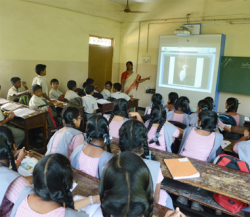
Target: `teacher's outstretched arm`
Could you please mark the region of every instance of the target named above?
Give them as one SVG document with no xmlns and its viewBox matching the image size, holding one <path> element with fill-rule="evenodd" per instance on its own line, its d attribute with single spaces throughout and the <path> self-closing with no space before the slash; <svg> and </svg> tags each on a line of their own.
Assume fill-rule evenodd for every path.
<svg viewBox="0 0 250 217">
<path fill-rule="evenodd" d="M 141 83 L 147 80 L 150 80 L 151 76 L 148 77 L 143 79 L 138 78 L 136 81 L 137 83 Z"/>
<path fill-rule="evenodd" d="M 124 87 L 125 79 L 121 79 L 121 90 L 122 94 L 124 91 Z"/>
</svg>

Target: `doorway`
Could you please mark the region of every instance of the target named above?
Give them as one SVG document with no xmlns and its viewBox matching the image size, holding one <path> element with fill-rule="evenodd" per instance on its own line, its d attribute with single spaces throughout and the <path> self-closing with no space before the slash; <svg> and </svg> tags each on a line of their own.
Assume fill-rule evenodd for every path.
<svg viewBox="0 0 250 217">
<path fill-rule="evenodd" d="M 106 81 L 111 81 L 112 77 L 112 73 L 113 51 L 113 39 L 109 38 L 105 38 L 94 36 L 90 36 L 89 39 L 89 58 L 88 73 L 88 77 L 93 79 L 95 80 L 95 84 L 102 90 L 104 88 Z"/>
</svg>

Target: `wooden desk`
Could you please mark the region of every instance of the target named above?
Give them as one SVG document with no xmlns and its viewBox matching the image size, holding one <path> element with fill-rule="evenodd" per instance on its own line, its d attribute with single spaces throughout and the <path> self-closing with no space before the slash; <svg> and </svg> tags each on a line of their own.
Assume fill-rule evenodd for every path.
<svg viewBox="0 0 250 217">
<path fill-rule="evenodd" d="M 87 197 L 93 195 L 97 195 L 98 193 L 99 182 L 100 180 L 87 174 L 75 169 L 71 169 L 73 170 L 73 177 L 74 181 L 78 184 L 72 193 L 74 197 L 76 195 L 81 195 Z M 163 217 L 169 209 L 168 208 L 155 203 L 154 204 L 154 208 L 153 212 L 154 216 L 159 217 Z M 30 157 L 34 157 L 39 160 L 44 156 L 34 151 L 30 151 Z"/>
<path fill-rule="evenodd" d="M 221 166 L 190 158 L 189 158 L 191 162 L 194 166 L 200 173 L 200 178 L 196 179 L 178 180 L 178 182 L 181 182 L 213 192 L 221 194 L 241 201 L 245 203 L 250 204 L 250 174 Z M 164 162 L 164 159 L 184 158 L 184 156 L 179 155 L 163 151 L 157 150 L 159 149 L 150 148 L 153 154 L 161 164 L 161 169 L 164 176 L 165 177 L 172 179 L 172 176 L 170 172 Z M 119 150 L 118 143 L 118 139 L 113 139 L 111 146 L 112 153 L 116 154 Z"/>
<path fill-rule="evenodd" d="M 98 108 L 99 106 L 98 112 L 101 112 L 103 116 L 106 112 L 113 111 L 114 102 L 109 102 L 111 103 L 99 104 L 98 102 Z M 138 105 L 139 99 L 134 99 L 129 101 L 128 100 L 128 104 L 129 108 L 135 108 L 136 111 L 138 111 Z"/>
<path fill-rule="evenodd" d="M 240 134 L 244 134 L 244 132 L 246 129 L 250 129 L 248 127 L 236 126 L 231 126 L 231 132 L 234 133 Z"/>
<path fill-rule="evenodd" d="M 46 130 L 47 132 L 46 125 L 47 127 L 46 118 L 47 114 L 45 111 L 37 109 L 29 108 L 31 107 L 21 104 L 22 106 L 18 108 L 27 108 L 35 111 L 35 112 L 29 115 L 22 117 L 17 117 L 15 116 L 13 120 L 10 121 L 11 124 L 16 126 L 19 128 L 23 129 L 25 132 L 25 149 L 28 150 L 29 150 L 29 136 L 28 132 L 29 130 L 41 127 L 43 130 L 43 146 L 45 149 L 47 145 L 46 138 Z M 20 104 L 18 103 L 17 103 L 10 101 L 11 103 Z"/>
</svg>

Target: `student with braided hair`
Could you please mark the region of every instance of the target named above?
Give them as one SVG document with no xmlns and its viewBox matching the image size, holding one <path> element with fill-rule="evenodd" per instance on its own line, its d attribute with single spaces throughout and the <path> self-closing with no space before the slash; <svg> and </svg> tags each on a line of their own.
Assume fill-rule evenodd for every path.
<svg viewBox="0 0 250 217">
<path fill-rule="evenodd" d="M 47 146 L 47 151 L 45 155 L 47 155 L 55 153 L 59 153 L 69 158 L 70 160 L 70 157 L 75 148 L 83 144 L 84 144 L 84 136 L 82 132 L 76 129 L 80 127 L 81 122 L 82 118 L 78 109 L 79 108 L 73 107 L 66 107 L 62 112 L 62 116 L 64 127 L 62 128 L 53 135 L 49 142 Z"/>
<path fill-rule="evenodd" d="M 0 216 L 5 217 L 10 216 L 14 205 L 18 199 L 19 195 L 26 186 L 30 186 L 29 182 L 23 177 L 17 173 L 17 168 L 21 165 L 21 161 L 25 158 L 26 154 L 24 148 L 20 150 L 15 164 L 15 155 L 17 155 L 14 138 L 11 130 L 4 126 L 0 126 L 0 178 L 1 182 L 0 191 Z M 10 169 L 10 164 L 12 168 Z"/>
<path fill-rule="evenodd" d="M 192 127 L 198 126 L 198 116 L 200 112 L 204 110 L 204 111 L 208 110 L 212 111 L 213 107 L 213 104 L 209 103 L 211 102 L 209 98 L 208 100 L 200 100 L 198 103 L 197 108 L 197 112 L 191 114 L 190 117 L 190 126 L 194 126 Z M 218 127 L 219 127 L 225 130 L 225 132 L 229 132 L 230 134 L 231 130 L 230 128 L 229 128 L 218 119 Z"/>
<path fill-rule="evenodd" d="M 150 116 L 150 120 L 149 120 L 145 123 L 145 127 L 147 127 L 148 133 L 148 139 L 149 147 L 158 149 L 164 151 L 172 152 L 172 151 L 171 147 L 173 142 L 173 138 L 181 138 L 183 133 L 182 129 L 178 128 L 166 121 L 166 111 L 164 107 L 158 105 L 153 107 Z"/>
<path fill-rule="evenodd" d="M 129 120 L 128 107 L 128 103 L 124 98 L 123 100 L 122 98 L 115 101 L 114 104 L 113 110 L 111 115 L 104 114 L 106 115 L 103 116 L 108 120 L 109 127 L 109 131 L 110 135 L 111 136 L 115 138 L 119 138 L 119 130 L 123 123 L 124 123 Z"/>
<path fill-rule="evenodd" d="M 221 149 L 221 144 L 223 140 L 222 134 L 215 132 L 217 130 L 218 118 L 217 114 L 213 111 L 208 110 L 204 110 L 199 113 L 198 118 L 198 127 L 187 127 L 184 131 L 181 144 L 179 150 L 178 154 L 188 157 L 207 162 L 212 163 L 219 153 Z M 202 207 L 198 203 L 192 202 L 191 208 L 200 211 L 204 211 Z M 188 200 L 182 197 L 177 197 L 177 201 L 185 205 L 188 205 Z"/>
<path fill-rule="evenodd" d="M 145 163 L 136 154 L 129 152 L 124 152 L 120 154 L 115 156 L 108 162 L 103 171 L 103 174 L 99 186 L 99 192 L 101 203 L 101 207 L 102 215 L 106 217 L 116 216 L 120 216 L 139 217 L 137 216 L 152 217 L 153 215 L 153 203 L 154 203 L 152 178 L 149 169 Z M 180 212 L 178 207 L 176 211 L 170 210 L 166 213 L 165 217 L 185 217 L 185 215 Z"/>
<path fill-rule="evenodd" d="M 60 154 L 53 154 L 44 157 L 39 161 L 35 167 L 33 172 L 33 176 L 34 190 L 30 191 L 31 192 L 26 191 L 21 194 L 23 200 L 18 200 L 13 209 L 12 215 L 16 217 L 41 217 L 39 216 L 48 217 L 54 216 L 59 217 L 87 217 L 88 215 L 84 212 L 80 212 L 76 211 L 90 204 L 91 199 L 87 198 L 74 203 L 71 191 L 69 190 L 72 188 L 73 180 L 73 172 L 71 168 L 70 161 L 64 156 Z M 99 202 L 99 196 L 93 196 L 92 200 L 96 203 Z M 73 210 L 76 208 L 77 210 Z"/>
<path fill-rule="evenodd" d="M 166 108 L 168 111 L 172 111 L 175 110 L 175 106 L 178 101 L 178 97 L 179 98 L 177 93 L 175 92 L 170 92 L 168 96 L 168 100 Z"/>
<path fill-rule="evenodd" d="M 142 159 L 147 166 L 149 170 L 152 177 L 154 193 L 154 201 L 159 204 L 167 207 L 173 210 L 173 204 L 171 198 L 166 191 L 160 189 L 162 180 L 164 179 L 162 172 L 160 168 L 160 162 L 156 161 L 154 156 L 152 155 L 148 145 L 147 129 L 145 127 L 140 121 L 136 120 L 132 120 L 125 122 L 122 126 L 119 131 L 119 145 L 121 152 L 127 151 L 132 152 L 142 157 Z M 143 152 L 141 151 L 143 146 Z"/>
<path fill-rule="evenodd" d="M 85 144 L 77 147 L 72 154 L 70 159 L 72 167 L 88 174 L 99 179 L 100 179 L 102 172 L 103 168 L 106 164 L 113 156 L 110 152 L 111 152 L 110 145 L 110 140 L 108 124 L 107 120 L 103 117 L 99 115 L 94 115 L 88 120 L 86 128 L 86 134 L 85 136 L 86 140 Z M 107 151 L 104 150 L 106 143 Z"/>
<path fill-rule="evenodd" d="M 167 116 L 167 120 L 170 121 L 174 121 L 182 123 L 186 125 L 187 126 L 189 126 L 189 114 L 188 116 L 189 108 L 189 104 L 190 102 L 188 98 L 183 96 L 178 99 L 178 101 L 175 106 L 175 110 L 170 112 L 168 112 Z"/>
<path fill-rule="evenodd" d="M 153 106 L 160 105 L 164 106 L 163 105 L 164 103 L 163 98 L 161 94 L 156 93 L 156 94 L 153 95 L 151 99 L 151 105 L 149 106 L 145 109 L 145 114 L 143 115 L 150 115 L 151 111 Z M 166 112 L 168 112 L 168 109 L 166 109 Z"/>
</svg>

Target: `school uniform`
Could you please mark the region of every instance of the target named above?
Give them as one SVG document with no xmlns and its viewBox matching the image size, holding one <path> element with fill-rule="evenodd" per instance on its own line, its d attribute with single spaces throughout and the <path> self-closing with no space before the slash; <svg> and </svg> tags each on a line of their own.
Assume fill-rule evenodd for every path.
<svg viewBox="0 0 250 217">
<path fill-rule="evenodd" d="M 96 99 L 91 95 L 86 94 L 86 96 L 82 97 L 83 104 L 85 116 L 86 121 L 87 120 L 92 116 L 94 115 L 94 110 L 97 110 L 98 109 L 98 105 Z"/>
<path fill-rule="evenodd" d="M 181 155 L 192 158 L 211 163 L 213 162 L 217 155 L 217 151 L 220 147 L 221 143 L 223 140 L 223 136 L 219 133 L 213 132 L 208 136 L 203 136 L 199 134 L 196 132 L 194 127 L 187 127 L 184 131 L 181 144 L 179 150 L 178 154 Z"/>
<path fill-rule="evenodd" d="M 123 119 L 125 120 L 117 121 L 112 120 L 110 124 L 109 125 L 109 135 L 113 137 L 114 138 L 119 138 L 119 130 L 124 123 L 129 120 L 131 119 L 125 118 Z M 107 119 L 108 122 L 109 120 L 111 115 L 104 114 L 103 116 Z"/>
<path fill-rule="evenodd" d="M 47 146 L 47 151 L 45 155 L 45 156 L 51 154 L 58 153 L 64 155 L 65 157 L 69 157 L 71 155 L 75 148 L 83 144 L 84 144 L 84 137 L 82 132 L 76 129 L 72 128 L 68 128 L 67 130 L 60 134 L 58 130 L 52 137 L 49 142 Z"/>
<path fill-rule="evenodd" d="M 101 158 L 92 158 L 84 154 L 84 153 L 82 150 L 85 144 L 84 145 L 78 146 L 73 152 L 70 158 L 71 164 L 72 167 L 76 169 L 86 173 L 90 175 L 99 179 L 101 178 L 102 172 L 104 167 L 107 163 L 113 156 L 112 154 L 106 151 L 104 151 L 100 157 Z"/>
<path fill-rule="evenodd" d="M 29 106 L 36 108 L 38 108 L 46 105 L 46 102 L 45 102 L 43 97 L 39 97 L 35 95 L 33 95 L 30 100 L 29 102 Z"/>
<path fill-rule="evenodd" d="M 79 95 L 75 92 L 71 90 L 69 90 L 65 93 L 65 97 L 63 97 L 69 101 L 72 99 L 79 97 Z"/>
<path fill-rule="evenodd" d="M 105 89 L 102 89 L 104 90 L 100 93 L 104 96 L 102 97 L 107 100 L 109 97 L 110 99 L 111 93 L 109 90 Z"/>
<path fill-rule="evenodd" d="M 25 133 L 24 130 L 22 130 L 11 125 L 12 124 L 6 123 L 4 126 L 9 128 L 12 132 L 13 135 L 16 142 L 16 145 L 18 149 L 19 147 L 23 141 L 25 137 Z M 0 108 L 0 121 L 3 121 L 5 118 L 1 110 L 1 106 Z"/>
<path fill-rule="evenodd" d="M 49 93 L 49 97 L 50 99 L 54 99 L 58 100 L 58 98 L 62 95 L 62 91 L 61 93 L 58 89 L 51 88 L 50 92 Z"/>
<path fill-rule="evenodd" d="M 32 86 L 35 84 L 37 84 L 41 86 L 42 88 L 42 93 L 46 93 L 48 97 L 49 93 L 48 95 L 48 90 L 47 81 L 45 77 L 43 76 L 38 75 L 38 76 L 33 79 Z"/>
<path fill-rule="evenodd" d="M 236 121 L 236 125 L 239 126 L 244 126 L 244 122 L 245 116 L 240 114 L 235 115 L 237 116 L 232 116 L 235 120 Z"/>
<path fill-rule="evenodd" d="M 13 86 L 8 90 L 7 96 L 7 100 L 13 101 L 19 99 L 20 97 L 14 95 L 23 91 L 21 91 L 21 90 Z"/>
<path fill-rule="evenodd" d="M 250 165 L 250 140 L 246 141 L 242 141 L 235 144 L 233 150 L 234 152 L 238 153 L 239 157 L 240 160 L 244 161 Z"/>
<path fill-rule="evenodd" d="M 188 114 L 184 113 L 185 114 L 180 114 L 173 112 L 175 111 L 171 111 L 167 113 L 167 121 L 174 121 L 182 123 L 186 125 L 187 126 L 189 126 L 190 119 Z"/>
<path fill-rule="evenodd" d="M 26 179 L 16 172 L 8 168 L 9 167 L 2 166 L 0 169 L 1 190 L 0 193 L 0 216 L 3 217 L 8 217 L 10 216 L 14 206 L 18 200 L 21 193 L 25 187 L 29 187 L 30 185 L 28 181 Z"/>
<path fill-rule="evenodd" d="M 144 115 L 150 115 L 152 110 L 152 106 L 147 106 L 149 107 L 146 107 Z M 170 111 L 166 108 L 165 107 L 166 113 L 166 114 Z"/>
<path fill-rule="evenodd" d="M 130 98 L 127 94 L 123 93 L 122 93 L 119 91 L 116 92 L 111 94 L 111 98 L 120 99 L 122 98 L 128 101 L 130 100 Z"/>
<path fill-rule="evenodd" d="M 148 133 L 148 143 L 149 147 L 157 149 L 164 151 L 172 152 L 172 151 L 171 147 L 173 142 L 172 138 L 176 138 L 179 136 L 180 132 L 178 128 L 171 124 L 165 123 L 161 129 L 159 133 L 160 134 L 160 138 L 159 136 L 158 139 L 160 146 L 159 146 L 155 143 L 153 143 L 149 144 L 149 143 L 152 139 L 156 138 L 156 134 L 158 127 L 156 127 L 152 126 Z M 149 124 L 150 120 L 149 119 L 146 123 L 145 121 L 145 127 L 147 128 Z"/>
</svg>

